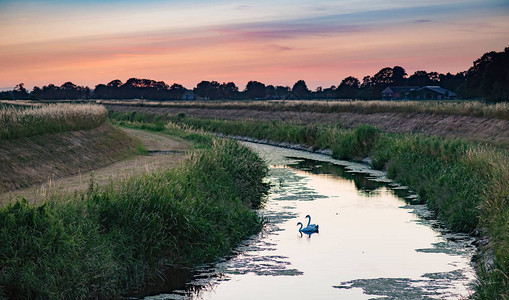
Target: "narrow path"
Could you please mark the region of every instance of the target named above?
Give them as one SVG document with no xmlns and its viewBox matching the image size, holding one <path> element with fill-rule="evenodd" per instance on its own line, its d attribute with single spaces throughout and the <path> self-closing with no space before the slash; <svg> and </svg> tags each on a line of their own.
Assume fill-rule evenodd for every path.
<svg viewBox="0 0 509 300">
<path fill-rule="evenodd" d="M 152 172 L 156 170 L 171 168 L 179 164 L 185 158 L 185 151 L 189 149 L 192 144 L 176 137 L 171 137 L 161 134 L 139 130 L 121 128 L 127 133 L 141 140 L 143 144 L 148 151 L 148 155 L 140 155 L 132 157 L 126 160 L 114 163 L 108 166 L 91 171 L 82 174 L 60 178 L 51 178 L 45 183 L 32 186 L 27 188 L 0 194 L 0 204 L 5 204 L 14 199 L 20 199 L 23 197 L 32 203 L 37 202 L 49 195 L 55 193 L 71 193 L 84 190 L 89 186 L 91 178 L 99 185 L 104 185 L 110 182 L 110 180 L 116 180 L 139 174 Z"/>
</svg>

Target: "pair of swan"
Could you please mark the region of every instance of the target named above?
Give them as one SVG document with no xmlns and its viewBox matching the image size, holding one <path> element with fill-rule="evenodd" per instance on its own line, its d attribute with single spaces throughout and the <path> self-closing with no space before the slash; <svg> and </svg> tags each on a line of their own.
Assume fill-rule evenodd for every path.
<svg viewBox="0 0 509 300">
<path fill-rule="evenodd" d="M 300 225 L 299 232 L 310 233 L 318 232 L 319 226 L 315 224 L 311 224 L 311 219 L 310 215 L 306 215 L 305 219 L 306 218 L 309 218 L 307 226 L 303 228 L 303 224 L 300 222 L 297 223 L 297 225 Z"/>
</svg>

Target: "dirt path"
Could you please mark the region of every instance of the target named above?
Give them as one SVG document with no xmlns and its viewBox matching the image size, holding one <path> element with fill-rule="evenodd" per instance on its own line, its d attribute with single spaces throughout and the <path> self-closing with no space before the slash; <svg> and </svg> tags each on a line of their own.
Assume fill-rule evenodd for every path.
<svg viewBox="0 0 509 300">
<path fill-rule="evenodd" d="M 104 185 L 110 182 L 110 180 L 118 180 L 132 175 L 146 173 L 156 170 L 170 168 L 179 164 L 183 159 L 185 155 L 185 151 L 189 149 L 190 143 L 181 139 L 141 130 L 129 129 L 122 129 L 127 133 L 141 140 L 143 144 L 148 151 L 147 155 L 139 155 L 120 162 L 114 163 L 108 166 L 78 175 L 55 179 L 51 178 L 46 183 L 37 185 L 27 188 L 0 194 L 0 204 L 5 204 L 14 199 L 20 199 L 22 196 L 30 202 L 35 202 L 39 201 L 46 196 L 52 193 L 71 193 L 84 190 L 88 187 L 92 177 L 97 184 Z"/>
</svg>

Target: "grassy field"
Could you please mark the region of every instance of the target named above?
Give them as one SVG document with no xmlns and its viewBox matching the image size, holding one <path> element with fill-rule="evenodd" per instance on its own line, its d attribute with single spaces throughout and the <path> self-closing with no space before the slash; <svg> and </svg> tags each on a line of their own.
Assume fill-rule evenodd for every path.
<svg viewBox="0 0 509 300">
<path fill-rule="evenodd" d="M 453 230 L 478 234 L 480 239 L 487 239 L 488 245 L 481 248 L 481 255 L 484 259 L 478 263 L 478 281 L 474 298 L 485 299 L 497 299 L 509 294 L 509 184 L 509 157 L 506 151 L 458 139 L 448 139 L 418 135 L 399 135 L 383 133 L 375 127 L 364 125 L 353 130 L 327 125 L 298 125 L 275 121 L 271 122 L 200 119 L 187 118 L 183 115 L 173 117 L 136 114 L 109 114 L 120 122 L 135 122 L 140 126 L 151 126 L 156 129 L 165 127 L 165 122 L 170 121 L 166 127 L 181 126 L 230 135 L 245 136 L 276 142 L 296 143 L 305 145 L 318 149 L 331 149 L 335 157 L 348 160 L 359 160 L 370 156 L 374 168 L 387 170 L 390 177 L 401 183 L 411 186 L 437 215 L 443 221 Z M 486 263 L 492 259 L 494 263 Z"/>
<path fill-rule="evenodd" d="M 475 116 L 473 117 L 493 118 L 509 120 L 509 103 L 487 104 L 477 101 L 451 101 L 376 101 L 344 100 L 324 100 L 258 101 L 247 100 L 243 101 L 176 101 L 154 102 L 156 101 L 101 100 L 101 103 L 112 105 L 125 105 L 153 107 L 194 108 L 225 109 L 239 109 L 269 111 L 288 111 L 305 112 L 334 113 L 347 112 L 367 114 L 380 113 L 424 113 L 444 115 Z"/>
<path fill-rule="evenodd" d="M 98 127 L 107 120 L 107 110 L 102 106 L 91 104 L 53 104 L 34 107 L 6 107 L 0 110 L 0 140 L 12 139 L 50 133 L 63 132 L 77 130 L 84 130 Z"/>
<path fill-rule="evenodd" d="M 268 187 L 261 181 L 267 174 L 267 167 L 253 152 L 235 142 L 220 140 L 194 132 L 184 132 L 176 127 L 168 129 L 191 139 L 201 141 L 203 149 L 192 153 L 181 166 L 167 171 L 134 177 L 99 188 L 92 182 L 86 192 L 69 195 L 54 196 L 41 205 L 34 206 L 22 201 L 0 208 L 0 297 L 15 298 L 45 298 L 49 299 L 106 298 L 116 297 L 128 290 L 135 290 L 159 276 L 162 268 L 171 266 L 182 267 L 212 260 L 227 253 L 243 238 L 260 230 L 261 221 L 251 207 L 257 205 Z"/>
</svg>

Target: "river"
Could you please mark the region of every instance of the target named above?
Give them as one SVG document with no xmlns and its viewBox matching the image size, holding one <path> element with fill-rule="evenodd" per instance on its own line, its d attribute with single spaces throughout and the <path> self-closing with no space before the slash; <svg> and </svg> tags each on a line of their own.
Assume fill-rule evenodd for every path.
<svg viewBox="0 0 509 300">
<path fill-rule="evenodd" d="M 269 179 L 272 185 L 268 198 L 259 212 L 266 222 L 263 232 L 243 242 L 231 256 L 211 265 L 200 266 L 187 281 L 186 288 L 144 297 L 148 299 L 371 299 L 375 298 L 396 299 L 456 299 L 470 296 L 475 275 L 471 260 L 475 252 L 474 239 L 468 235 L 453 233 L 445 229 L 412 191 L 386 178 L 383 172 L 373 170 L 362 164 L 336 160 L 324 155 L 253 143 L 245 143 L 263 157 L 271 167 Z M 297 222 L 307 222 L 306 214 L 312 215 L 312 223 L 319 224 L 319 232 L 311 235 L 299 234 Z"/>
</svg>

